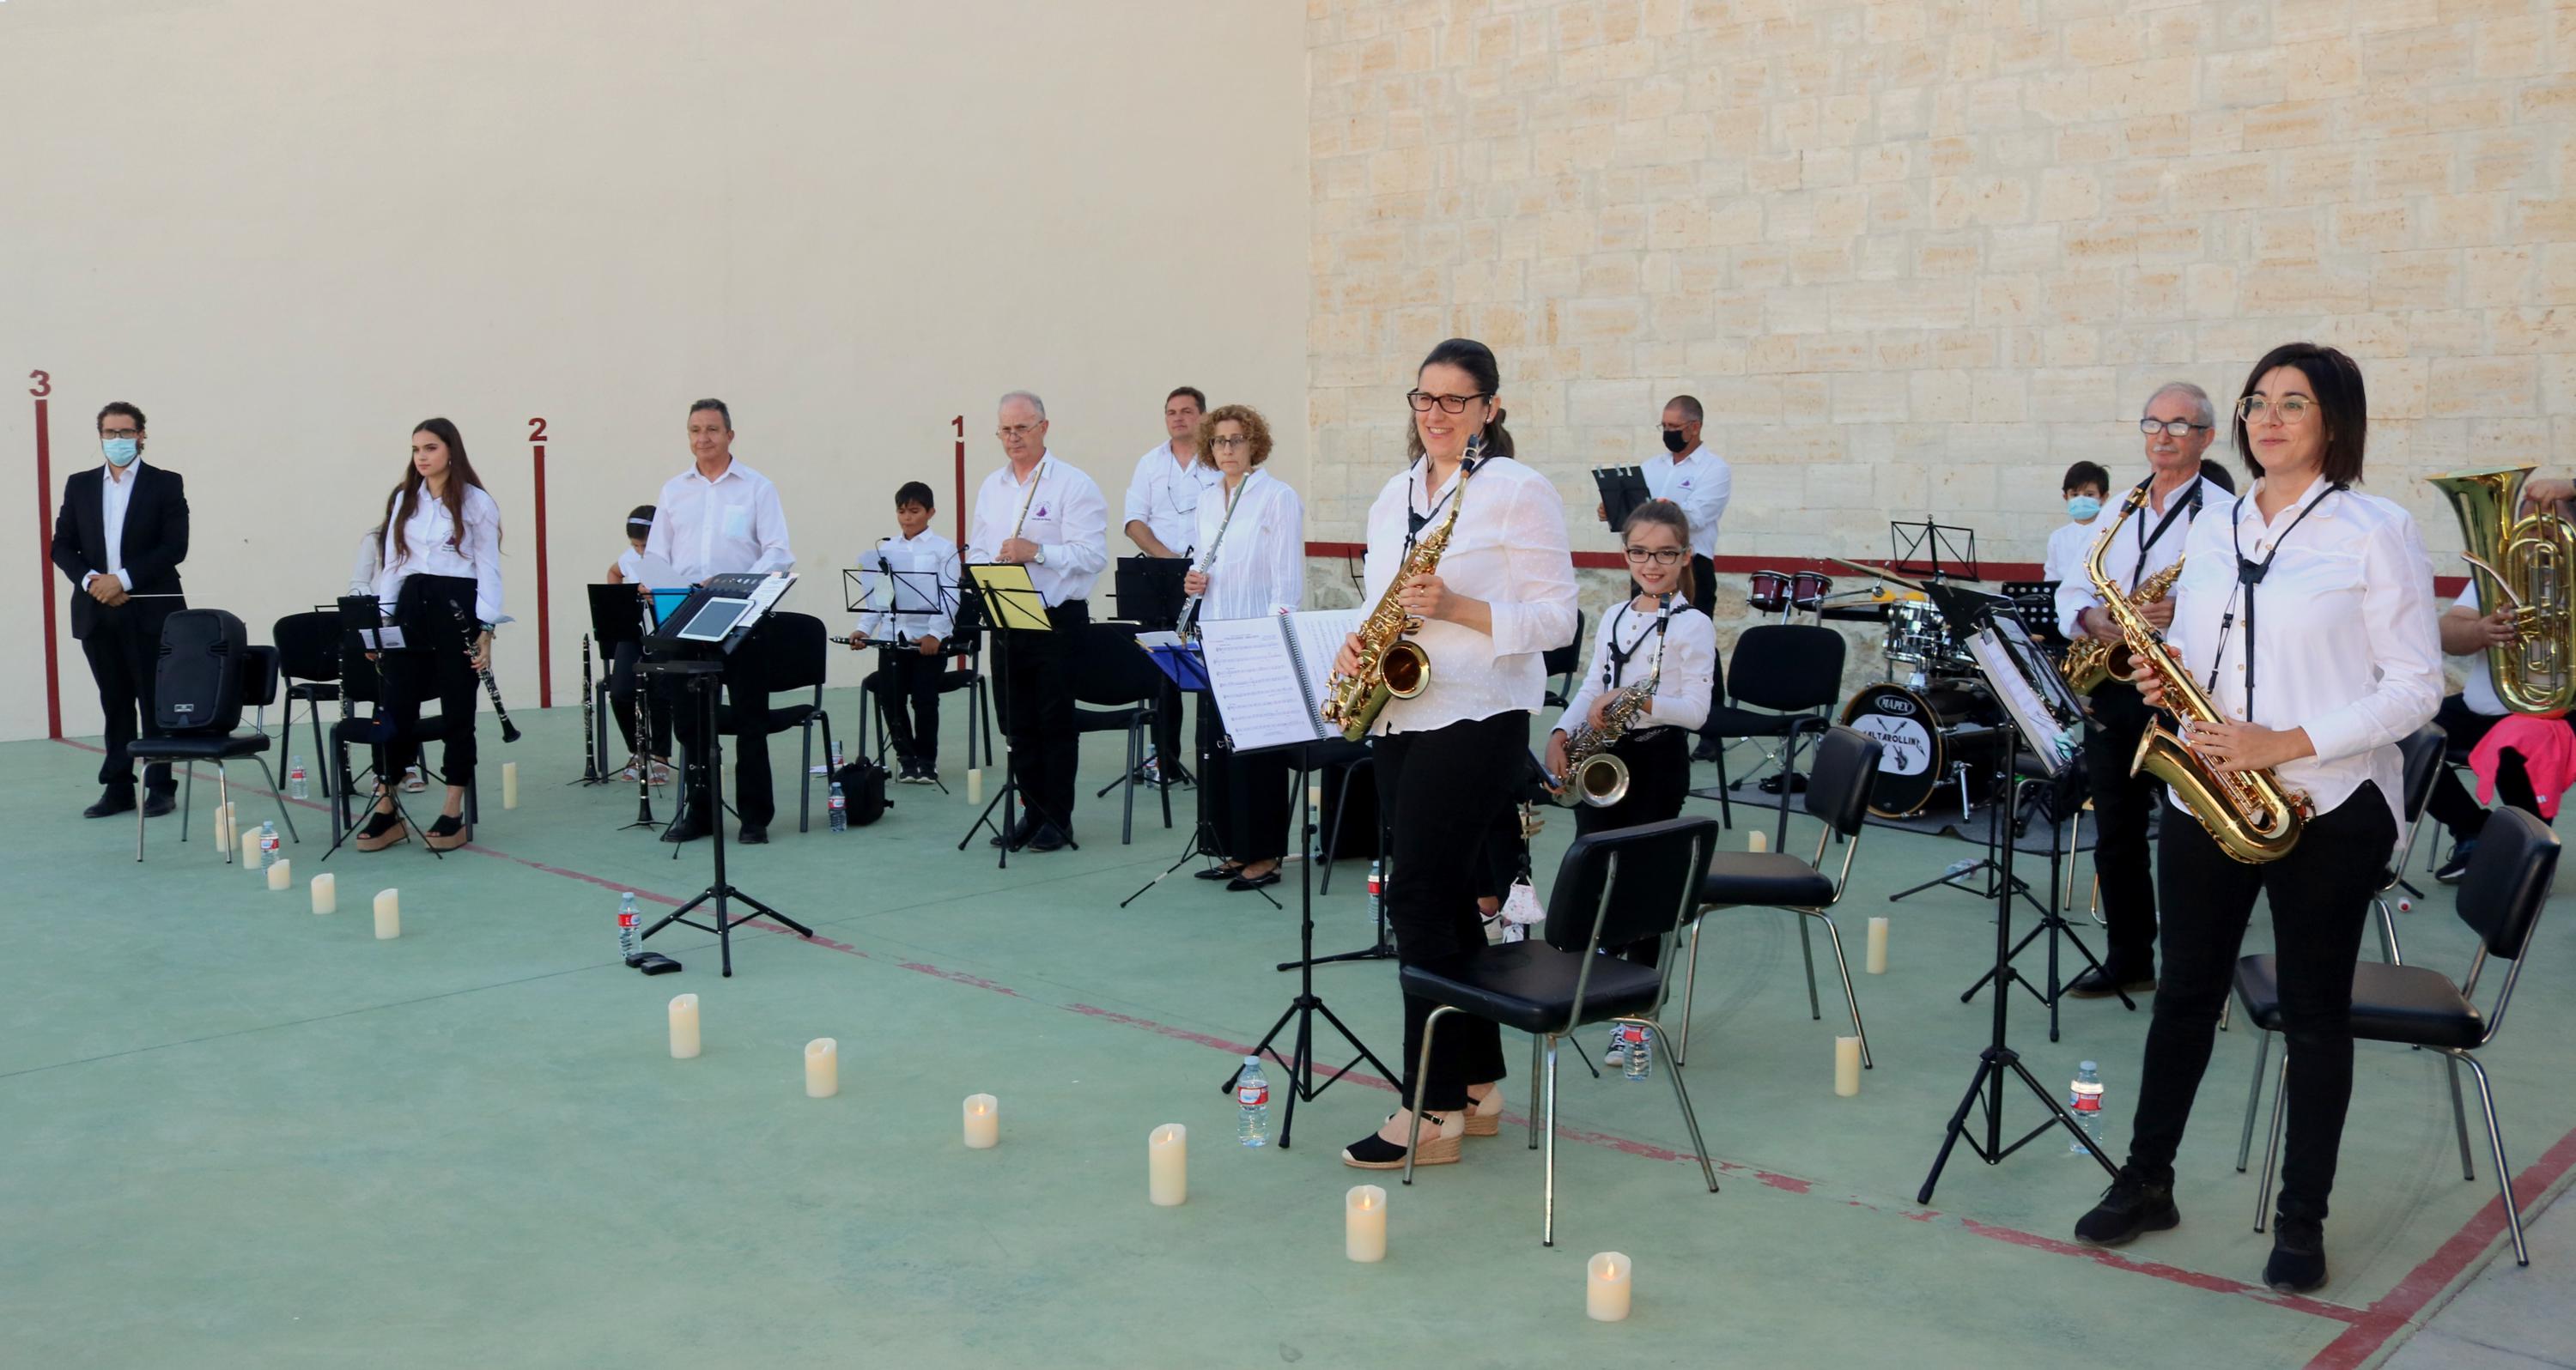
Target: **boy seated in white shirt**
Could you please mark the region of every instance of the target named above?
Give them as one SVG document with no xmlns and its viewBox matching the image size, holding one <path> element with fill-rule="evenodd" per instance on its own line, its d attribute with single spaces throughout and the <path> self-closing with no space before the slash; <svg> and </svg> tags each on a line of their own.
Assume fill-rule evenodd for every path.
<svg viewBox="0 0 2576 1370">
<path fill-rule="evenodd" d="M 871 674 L 863 685 L 877 701 L 888 739 L 898 759 L 898 782 L 930 785 L 938 782 L 939 690 L 944 669 L 944 642 L 953 627 L 952 606 L 961 574 L 957 545 L 929 528 L 936 511 L 934 493 L 925 482 L 904 483 L 895 496 L 899 536 L 882 539 L 863 559 L 862 569 L 879 573 L 852 640 L 854 650 L 874 641 L 904 644 L 888 653 L 890 667 Z"/>
</svg>

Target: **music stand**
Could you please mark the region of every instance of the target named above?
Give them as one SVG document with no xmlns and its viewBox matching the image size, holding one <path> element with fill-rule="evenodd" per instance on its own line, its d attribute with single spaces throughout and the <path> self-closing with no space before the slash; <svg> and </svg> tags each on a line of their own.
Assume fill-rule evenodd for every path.
<svg viewBox="0 0 2576 1370">
<path fill-rule="evenodd" d="M 1653 498 L 1640 466 L 1595 468 L 1592 472 L 1608 528 L 1615 533 L 1624 526 L 1629 515 L 1638 507 Z"/>
<path fill-rule="evenodd" d="M 1941 525 L 1928 517 L 1918 524 L 1892 520 L 1889 525 L 1891 541 L 1891 568 L 1908 574 L 1975 581 L 1981 579 L 1976 551 L 1974 530 L 1963 526 Z"/>
<path fill-rule="evenodd" d="M 2062 1124 L 2107 1173 L 2116 1178 L 2119 1170 L 2052 1092 L 2032 1074 L 2008 1042 L 2006 979 L 2020 979 L 2012 959 L 2011 926 L 2014 846 L 2009 834 L 2010 812 L 2019 810 L 2023 788 L 2048 781 L 2081 764 L 2081 714 L 2061 712 L 2071 698 L 2061 680 L 2009 616 L 1995 615 L 1995 621 L 2008 626 L 1983 629 L 1970 643 L 1971 657 L 2038 762 L 2044 777 L 2012 776 L 2007 801 L 1989 810 L 2001 852 L 2001 875 L 1996 894 L 1994 983 L 1990 1036 L 1968 1088 L 1949 1121 L 1938 1154 L 1918 1194 L 1918 1203 L 1928 1204 L 1948 1159 L 1961 1140 L 1990 1167 Z M 2039 1126 L 2007 1145 L 2001 1136 L 2005 1074 L 2017 1075 L 2049 1112 Z M 1969 1134 L 1968 1116 L 1982 1101 L 1986 1119 L 1984 1139 Z"/>
<path fill-rule="evenodd" d="M 979 831 L 992 827 L 999 840 L 999 867 L 1006 868 L 1020 803 L 1016 773 L 1016 749 L 1009 737 L 1018 716 L 1010 711 L 1009 633 L 1054 631 L 1042 595 L 1036 589 L 1025 565 L 1010 563 L 968 563 L 962 568 L 967 584 L 973 588 L 985 626 L 992 630 L 999 683 L 996 688 L 997 709 L 1006 716 L 1003 749 L 1005 763 L 1003 784 L 956 846 L 961 852 Z M 997 807 L 1002 811 L 1002 825 L 994 829 L 991 816 Z M 1080 850 L 1072 840 L 1069 822 L 1062 823 L 1068 845 Z"/>
<path fill-rule="evenodd" d="M 420 837 L 422 846 L 443 862 L 443 853 L 426 842 L 427 833 L 412 819 L 402 801 L 399 779 L 386 774 L 385 745 L 392 740 L 392 723 L 385 713 L 391 702 L 388 678 L 379 661 L 370 661 L 367 655 L 426 654 L 429 649 L 392 640 L 402 629 L 384 622 L 381 601 L 374 595 L 341 596 L 336 605 L 341 620 L 344 710 L 348 699 L 348 677 L 361 668 L 375 676 L 373 708 L 366 732 L 371 756 L 367 770 L 357 780 L 373 774 L 391 801 L 399 824 Z M 375 807 L 373 797 L 342 825 L 320 860 L 326 863 L 372 815 Z M 342 777 L 340 794 L 343 813 L 357 781 Z"/>
<path fill-rule="evenodd" d="M 1137 638 L 1166 677 L 1185 692 L 1209 695 L 1214 690 L 1210 670 L 1201 650 L 1168 632 L 1143 634 Z M 1178 858 L 1168 867 L 1118 904 L 1124 909 L 1168 878 L 1194 857 L 1224 858 L 1222 837 L 1214 832 L 1205 812 L 1206 783 L 1196 785 L 1194 827 Z M 1276 910 L 1282 906 L 1262 887 L 1254 890 Z M 1207 750 L 1199 750 L 1200 775 L 1207 775 Z M 1230 739 L 1220 738 L 1218 745 L 1232 752 Z M 1200 709 L 1211 707 L 1210 701 L 1202 698 Z"/>
<path fill-rule="evenodd" d="M 882 715 L 894 686 L 896 660 L 902 652 L 918 652 L 917 637 L 904 633 L 903 618 L 931 619 L 945 615 L 955 624 L 961 612 L 957 585 L 943 580 L 941 566 L 896 568 L 880 542 L 874 553 L 878 566 L 846 569 L 842 572 L 845 612 L 877 618 L 880 632 L 835 641 L 877 649 L 874 679 L 880 681 L 885 694 L 869 689 L 870 700 L 861 708 L 856 753 L 868 755 L 867 720 L 873 712 L 879 720 L 875 759 L 882 768 L 891 737 Z M 878 576 L 886 584 L 886 605 L 875 603 Z M 970 758 L 973 727 L 970 718 Z M 945 792 L 945 784 L 932 779 Z"/>
<path fill-rule="evenodd" d="M 638 649 L 639 665 L 643 627 L 640 596 L 635 585 L 622 583 L 596 583 L 585 586 L 593 646 L 610 675 L 614 676 L 616 648 L 632 644 Z M 595 722 L 591 744 L 598 757 L 610 754 L 605 719 Z M 567 784 L 583 786 L 613 784 L 608 776 L 593 772 Z M 642 691 L 638 689 L 639 729 L 644 722 Z M 640 756 L 645 750 L 645 745 L 639 742 L 635 750 Z M 595 701 L 595 690 L 591 699 L 585 699 L 586 707 Z"/>
<path fill-rule="evenodd" d="M 1186 598 L 1182 583 L 1192 563 L 1189 558 L 1136 555 L 1116 559 L 1113 586 L 1119 616 L 1151 630 L 1168 630 L 1174 627 Z"/>
</svg>

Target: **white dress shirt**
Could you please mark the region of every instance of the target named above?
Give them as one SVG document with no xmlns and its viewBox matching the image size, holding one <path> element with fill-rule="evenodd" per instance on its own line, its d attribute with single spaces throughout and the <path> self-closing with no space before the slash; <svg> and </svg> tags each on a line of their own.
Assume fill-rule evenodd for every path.
<svg viewBox="0 0 2576 1370">
<path fill-rule="evenodd" d="M 1249 472 L 1235 496 L 1229 525 L 1226 493 L 1221 483 L 1198 506 L 1194 538 L 1198 554 L 1192 565 L 1207 575 L 1209 586 L 1197 617 L 1206 621 L 1251 618 L 1301 609 L 1305 586 L 1302 501 L 1285 482 L 1257 468 Z"/>
<path fill-rule="evenodd" d="M 87 573 L 81 583 L 84 590 L 101 574 L 113 575 L 130 594 L 133 588 L 123 565 L 122 554 L 122 533 L 138 473 L 144 464 L 139 456 L 121 472 L 111 463 L 102 463 L 102 525 L 107 571 Z"/>
<path fill-rule="evenodd" d="M 2316 755 L 2282 764 L 2276 773 L 2287 788 L 2306 792 L 2317 815 L 2333 810 L 2367 781 L 2376 781 L 2400 833 L 2404 830 L 2399 742 L 2430 720 L 2445 693 L 2429 561 L 2415 521 L 2395 502 L 2349 489 L 2337 492 L 2321 477 L 2267 524 L 2252 495 L 2210 501 L 2188 537 L 2188 562 L 2175 587 L 2176 613 L 2167 637 L 2195 682 L 2207 686 L 2216 667 L 2213 701 L 2227 718 L 2246 720 L 2246 653 L 2252 641 L 2256 679 L 2251 721 L 2274 730 L 2305 729 Z M 2256 633 L 2248 633 L 2236 569 L 2238 552 L 2259 565 L 2278 543 L 2278 554 L 2257 591 Z M 2237 618 L 2229 632 L 2221 624 L 2233 607 Z M 2319 506 L 2290 532 L 2303 509 Z"/>
<path fill-rule="evenodd" d="M 2490 655 L 2487 649 L 2482 648 L 2469 655 L 2462 703 L 2473 712 L 2483 716 L 2500 718 L 2510 712 L 2501 699 L 2495 684 Z M 2475 575 L 2453 604 L 2476 613 L 2480 611 Z"/>
<path fill-rule="evenodd" d="M 858 558 L 859 569 L 872 574 L 868 594 L 855 630 L 857 636 L 882 640 L 893 637 L 911 643 L 926 635 L 947 639 L 954 627 L 953 605 L 961 575 L 961 562 L 955 543 L 927 527 L 918 536 L 907 538 L 899 534 L 881 539 Z M 886 569 L 905 574 L 890 582 L 882 573 Z"/>
<path fill-rule="evenodd" d="M 706 480 L 693 465 L 665 483 L 656 502 L 657 512 L 647 540 L 646 555 L 664 558 L 685 581 L 694 584 L 717 574 L 785 572 L 795 565 L 779 491 L 771 481 L 735 457 L 714 481 Z"/>
<path fill-rule="evenodd" d="M 2081 523 L 2070 521 L 2053 530 L 2047 540 L 2042 580 L 2062 583 L 2070 580 L 2082 581 L 2086 578 L 2085 560 L 2104 527 L 2102 516 L 2097 515 L 2095 519 Z"/>
<path fill-rule="evenodd" d="M 1203 493 L 1217 486 L 1223 476 L 1217 467 L 1195 459 L 1184 467 L 1168 441 L 1140 457 L 1125 493 L 1123 522 L 1145 522 L 1155 538 L 1176 554 L 1185 554 L 1201 544 L 1195 542 L 1199 526 L 1198 513 Z"/>
<path fill-rule="evenodd" d="M 1681 457 L 1661 451 L 1641 462 L 1641 473 L 1652 497 L 1669 500 L 1680 506 L 1689 519 L 1691 548 L 1696 555 L 1714 557 L 1718 530 L 1731 496 L 1731 466 L 1703 443 Z"/>
<path fill-rule="evenodd" d="M 640 584 L 643 572 L 644 554 L 630 546 L 618 555 L 615 565 L 619 574 L 627 584 Z"/>
<path fill-rule="evenodd" d="M 1571 735 L 1587 721 L 1595 701 L 1604 694 L 1644 681 L 1661 650 L 1661 673 L 1649 708 L 1636 724 L 1636 734 L 1671 726 L 1695 730 L 1706 722 L 1713 695 L 1716 655 L 1714 622 L 1676 595 L 1663 644 L 1655 642 L 1656 611 L 1636 609 L 1631 599 L 1600 617 L 1586 674 L 1553 729 Z M 1613 644 L 1628 654 L 1627 664 L 1613 684 Z"/>
<path fill-rule="evenodd" d="M 401 584 L 413 574 L 471 578 L 477 583 L 473 613 L 482 624 L 496 624 L 503 619 L 503 587 L 499 562 L 500 516 L 496 501 L 479 485 L 466 485 L 460 502 L 465 526 L 459 538 L 443 501 L 432 497 L 424 484 L 418 492 L 415 510 L 402 524 L 404 552 L 398 552 L 394 528 L 387 527 L 378 554 L 380 568 L 374 577 L 374 593 L 388 613 L 398 603 Z"/>
<path fill-rule="evenodd" d="M 2177 489 L 2159 506 L 2152 496 L 2119 530 L 2105 557 L 2104 570 L 2125 593 L 2183 557 L 2191 529 L 2203 521 L 2186 507 L 2177 514 L 2159 537 L 2155 529 L 2175 507 L 2174 501 L 2187 501 L 2198 491 L 2202 514 L 2224 507 L 2237 497 L 2201 476 L 2191 482 Z M 2084 610 L 2100 606 L 2103 601 L 2094 589 L 2083 563 L 2092 546 L 2089 541 L 2079 554 L 2072 574 L 2061 578 L 2055 599 L 2059 631 L 2071 640 L 2085 636 L 2076 621 Z M 2133 486 L 2122 486 L 2106 501 L 2105 514 L 2097 517 L 2096 541 L 2100 517 L 2113 517 Z"/>
<path fill-rule="evenodd" d="M 1420 732 L 1516 710 L 1536 710 L 1545 698 L 1544 652 L 1573 642 L 1576 629 L 1576 590 L 1561 497 L 1550 481 L 1517 461 L 1495 457 L 1479 467 L 1459 493 L 1455 474 L 1438 492 L 1429 488 L 1428 462 L 1420 460 L 1390 478 L 1371 507 L 1367 525 L 1363 609 L 1377 604 L 1405 561 L 1409 511 L 1429 515 L 1421 534 L 1426 538 L 1449 517 L 1451 497 L 1465 500 L 1437 572 L 1449 592 L 1485 601 L 1491 607 L 1491 636 L 1461 624 L 1428 620 L 1412 639 L 1425 650 L 1432 667 L 1427 687 L 1411 700 L 1391 699 L 1378 719 L 1380 733 Z"/>
<path fill-rule="evenodd" d="M 1107 508 L 1101 488 L 1086 474 L 1048 452 L 1043 454 L 1030 482 L 1021 482 L 1007 462 L 987 477 L 977 492 L 964 559 L 967 563 L 990 563 L 1018 525 L 1018 536 L 1039 546 L 1042 560 L 1026 568 L 1045 605 L 1053 607 L 1074 599 L 1087 599 L 1107 561 Z"/>
</svg>

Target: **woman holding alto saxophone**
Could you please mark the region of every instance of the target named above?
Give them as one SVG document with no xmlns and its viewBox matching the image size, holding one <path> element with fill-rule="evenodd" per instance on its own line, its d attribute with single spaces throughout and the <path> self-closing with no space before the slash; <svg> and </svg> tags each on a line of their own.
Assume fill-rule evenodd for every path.
<svg viewBox="0 0 2576 1370">
<path fill-rule="evenodd" d="M 1483 845 L 1527 773 L 1529 716 L 1544 696 L 1543 652 L 1573 640 L 1576 617 L 1575 583 L 1561 499 L 1551 481 L 1516 461 L 1498 401 L 1499 371 L 1492 351 L 1477 341 L 1452 338 L 1432 349 L 1410 392 L 1409 464 L 1386 483 L 1368 513 L 1363 603 L 1373 606 L 1369 625 L 1346 640 L 1333 668 L 1340 678 L 1383 676 L 1403 689 L 1371 717 L 1366 699 L 1336 694 L 1328 718 L 1374 731 L 1380 810 L 1391 824 L 1391 871 L 1384 907 L 1404 963 L 1432 961 L 1484 943 L 1476 901 Z M 1464 1015 L 1442 1027 L 1422 1081 L 1406 1080 L 1406 1100 L 1420 1099 L 1424 1116 L 1417 1165 L 1455 1162 L 1471 1122 L 1480 1136 L 1498 1132 L 1504 1064 L 1498 1027 Z M 1343 1150 L 1346 1164 L 1371 1170 L 1403 1167 L 1411 1119 L 1409 1101 L 1382 1128 Z M 1404 1002 L 1406 1072 L 1417 1070 L 1425 1025 L 1435 1004 L 1408 996 Z M 1421 678 L 1397 680 L 1376 629 L 1383 619 L 1409 629 L 1392 653 L 1419 660 Z"/>
<path fill-rule="evenodd" d="M 1208 414 L 1200 426 L 1200 459 L 1221 471 L 1220 486 L 1197 504 L 1195 546 L 1201 550 L 1182 583 L 1190 598 L 1181 615 L 1184 629 L 1200 621 L 1265 617 L 1302 608 L 1304 581 L 1303 503 L 1286 483 L 1260 469 L 1272 452 L 1272 435 L 1264 417 L 1246 405 L 1225 405 Z M 1241 893 L 1279 882 L 1278 868 L 1286 852 L 1290 809 L 1287 753 L 1275 750 L 1236 758 L 1224 745 L 1224 723 L 1212 693 L 1201 699 L 1198 714 L 1201 800 L 1227 859 L 1201 878 L 1228 879 L 1227 890 Z"/>
<path fill-rule="evenodd" d="M 1694 606 L 1689 518 L 1677 503 L 1657 498 L 1634 509 L 1622 530 L 1626 563 L 1640 593 L 1601 616 L 1586 675 L 1548 739 L 1544 765 L 1561 802 L 1577 802 L 1574 817 L 1577 836 L 1679 817 L 1690 784 L 1690 737 L 1706 720 L 1714 685 L 1716 644 L 1714 623 Z M 1615 757 L 1625 768 L 1625 792 L 1608 804 L 1595 803 L 1583 778 L 1567 775 L 1569 739 L 1580 729 L 1600 731 L 1610 726 L 1614 705 L 1633 691 L 1638 714 L 1600 756 Z M 1619 950 L 1620 954 L 1651 964 L 1660 944 L 1650 939 Z M 1611 1050 L 1625 1064 L 1621 1041 L 1614 1031 Z"/>
<path fill-rule="evenodd" d="M 2368 910 L 2400 830 L 2400 740 L 2429 721 L 2444 691 L 2428 560 L 2417 525 L 2399 504 L 2352 488 L 2362 473 L 2367 401 L 2359 368 L 2336 349 L 2300 343 L 2276 348 L 2253 368 L 2235 410 L 2234 437 L 2258 483 L 2191 528 L 2167 643 L 2132 634 L 2145 701 L 2183 715 L 2186 774 L 2167 757 L 2175 792 L 2159 838 L 2163 967 L 2147 1038 L 2127 1165 L 2075 1230 L 2078 1240 L 2105 1247 L 2178 1224 L 2174 1164 L 2257 894 L 2271 906 L 2288 1052 L 2287 1143 L 2266 1284 L 2301 1293 L 2326 1282 L 2323 1230 L 2352 1080 L 2351 985 Z M 2231 786 L 2278 784 L 2303 819 L 2264 846 L 2217 796 Z"/>
</svg>

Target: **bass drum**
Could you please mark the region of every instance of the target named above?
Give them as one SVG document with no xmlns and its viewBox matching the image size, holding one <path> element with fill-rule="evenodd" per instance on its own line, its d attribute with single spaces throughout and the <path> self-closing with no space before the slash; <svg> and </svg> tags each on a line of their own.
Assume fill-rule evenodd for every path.
<svg viewBox="0 0 2576 1370">
<path fill-rule="evenodd" d="M 1881 743 L 1882 753 L 1868 808 L 1873 815 L 1900 819 L 1922 812 L 1952 775 L 1953 763 L 1990 752 L 1998 733 L 1991 723 L 1992 703 L 1982 686 L 1939 685 L 1921 691 L 1891 684 L 1873 684 L 1856 693 L 1842 711 L 1840 722 Z"/>
</svg>

